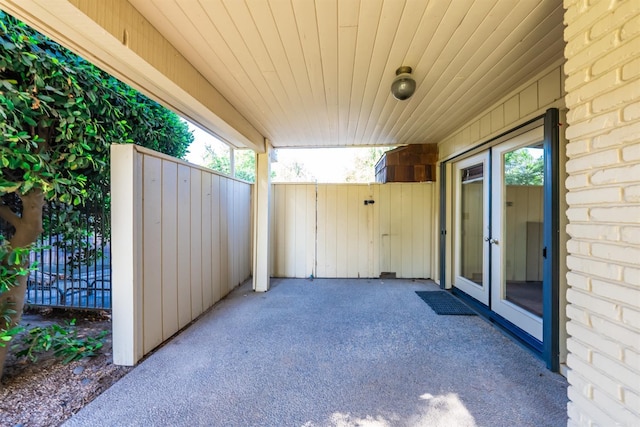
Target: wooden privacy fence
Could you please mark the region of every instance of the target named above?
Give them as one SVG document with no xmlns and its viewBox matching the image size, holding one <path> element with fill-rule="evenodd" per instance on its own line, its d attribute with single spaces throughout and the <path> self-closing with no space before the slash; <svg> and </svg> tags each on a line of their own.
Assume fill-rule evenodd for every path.
<svg viewBox="0 0 640 427">
<path fill-rule="evenodd" d="M 251 185 L 133 144 L 111 146 L 112 224 L 113 350 L 114 364 L 132 365 L 226 295 L 235 287 L 251 276 Z"/>
<path fill-rule="evenodd" d="M 271 270 L 273 276 L 280 277 L 362 278 L 379 277 L 381 273 L 394 273 L 399 278 L 431 278 L 433 261 L 432 251 L 434 235 L 434 183 L 399 183 L 377 184 L 273 184 L 271 226 Z"/>
</svg>

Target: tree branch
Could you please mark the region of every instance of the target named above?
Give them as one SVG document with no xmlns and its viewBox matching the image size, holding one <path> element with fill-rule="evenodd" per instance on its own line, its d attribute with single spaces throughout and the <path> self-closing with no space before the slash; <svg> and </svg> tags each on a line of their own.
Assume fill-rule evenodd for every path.
<svg viewBox="0 0 640 427">
<path fill-rule="evenodd" d="M 21 176 L 21 174 L 19 174 L 11 170 L 7 169 L 2 169 L 2 173 L 7 181 L 19 181 Z"/>
<path fill-rule="evenodd" d="M 43 191 L 39 188 L 35 188 L 24 194 L 17 193 L 22 201 L 22 211 L 20 219 L 18 223 L 15 227 L 15 232 L 10 241 L 10 244 L 12 248 L 25 247 L 35 242 L 43 230 L 43 224 L 42 217 L 45 200 Z"/>
<path fill-rule="evenodd" d="M 0 217 L 10 224 L 14 227 L 18 227 L 22 219 L 7 206 L 0 206 Z"/>
</svg>

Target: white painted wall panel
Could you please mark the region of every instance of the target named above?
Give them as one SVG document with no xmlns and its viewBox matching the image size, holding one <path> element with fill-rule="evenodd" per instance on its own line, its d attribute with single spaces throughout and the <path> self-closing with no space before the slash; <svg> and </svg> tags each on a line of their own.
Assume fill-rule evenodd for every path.
<svg viewBox="0 0 640 427">
<path fill-rule="evenodd" d="M 162 256 L 161 245 L 162 230 L 161 225 L 162 215 L 161 211 L 162 191 L 162 159 L 151 157 L 143 157 L 143 187 L 142 200 L 143 222 L 143 320 L 145 327 L 143 341 L 143 349 L 146 354 L 162 342 L 162 270 L 157 268 Z"/>
<path fill-rule="evenodd" d="M 295 277 L 296 253 L 296 237 L 295 235 L 298 224 L 296 220 L 296 186 L 285 187 L 284 210 L 286 217 L 286 223 L 284 239 L 285 247 L 285 268 L 284 272 L 286 277 Z M 302 250 L 301 246 L 298 250 Z"/>
<path fill-rule="evenodd" d="M 388 230 L 390 251 L 388 263 L 389 263 L 389 268 L 388 272 L 398 272 L 402 265 L 402 238 L 401 234 L 402 230 L 402 221 L 401 216 L 402 212 L 401 205 L 402 199 L 401 188 L 395 188 L 389 190 L 389 201 L 383 205 L 387 205 L 388 205 L 390 214 L 388 225 Z"/>
<path fill-rule="evenodd" d="M 202 301 L 203 309 L 205 309 L 213 304 L 212 295 L 212 265 L 211 261 L 212 257 L 212 249 L 213 243 L 212 238 L 212 212 L 211 195 L 212 191 L 211 174 L 202 173 L 201 197 L 202 209 L 201 227 L 202 235 L 200 259 L 201 259 L 202 283 Z"/>
<path fill-rule="evenodd" d="M 316 275 L 315 268 L 315 253 L 316 249 L 315 232 L 316 210 L 315 184 L 278 184 L 273 186 L 273 217 L 271 238 L 274 249 L 272 263 L 272 274 L 277 277 L 296 277 L 301 278 Z"/>
<path fill-rule="evenodd" d="M 359 205 L 363 202 L 359 200 L 359 187 L 352 185 L 347 185 L 347 191 L 346 210 L 339 213 L 346 219 L 347 228 L 346 232 L 347 240 L 346 242 L 347 246 L 346 258 L 347 262 L 347 277 L 359 277 L 364 276 L 364 271 L 361 273 L 358 261 L 359 250 L 367 248 L 364 242 L 360 241 L 364 236 L 360 236 L 360 224 L 366 221 L 366 212 L 360 210 Z"/>
<path fill-rule="evenodd" d="M 279 186 L 273 186 L 272 195 L 273 193 L 272 205 L 273 213 L 271 214 L 273 227 L 271 237 L 274 246 L 272 261 L 272 275 L 278 277 L 285 276 L 285 251 L 286 245 L 284 244 L 285 232 L 285 224 L 284 205 L 285 187 Z"/>
<path fill-rule="evenodd" d="M 308 250 L 304 252 L 306 256 L 304 260 L 305 267 L 304 274 L 308 277 L 312 275 L 316 277 L 317 273 L 316 261 L 317 243 L 316 233 L 317 219 L 316 208 L 306 208 L 306 225 L 305 229 L 306 233 L 306 239 Z M 305 194 L 307 203 L 306 204 L 307 207 L 315 206 L 317 197 L 315 185 L 306 186 Z"/>
<path fill-rule="evenodd" d="M 111 182 L 112 194 L 117 196 L 112 199 L 112 277 L 112 325 L 114 333 L 113 356 L 115 364 L 132 365 L 144 356 L 143 343 L 143 292 L 141 284 L 143 280 L 142 262 L 132 262 L 132 260 L 142 260 L 143 256 L 141 235 L 143 231 L 142 211 L 140 202 L 143 187 L 142 158 L 133 150 L 116 145 L 111 148 Z"/>
<path fill-rule="evenodd" d="M 236 206 L 233 212 L 243 211 L 252 212 L 252 187 L 239 182 L 234 182 L 235 190 L 235 196 Z M 236 265 L 237 269 L 236 278 L 234 282 L 238 284 L 242 283 L 246 274 L 250 273 L 252 264 L 251 251 L 244 252 L 236 250 L 234 253 L 236 254 L 238 261 Z M 241 241 L 251 241 L 252 235 L 252 221 L 251 216 L 245 217 L 235 216 L 236 220 L 236 226 L 237 234 Z"/>
<path fill-rule="evenodd" d="M 191 307 L 192 311 L 191 315 L 194 319 L 203 312 L 202 299 L 202 262 L 201 258 L 202 242 L 202 202 L 201 197 L 202 189 L 202 175 L 200 170 L 195 168 L 190 170 L 191 176 L 191 182 L 190 191 L 191 195 L 190 204 L 190 263 L 191 267 L 190 280 Z"/>
<path fill-rule="evenodd" d="M 250 276 L 251 243 L 250 239 L 251 191 L 250 185 L 165 155 L 133 145 L 120 145 L 112 148 L 112 168 L 129 179 L 113 179 L 112 194 L 114 200 L 133 198 L 132 203 L 114 202 L 113 241 L 114 249 L 139 245 L 142 250 L 134 250 L 130 256 L 115 257 L 113 262 L 114 282 L 114 363 L 132 365 L 223 297 L 232 289 Z M 134 211 L 119 216 L 115 211 L 118 206 L 129 207 Z"/>
<path fill-rule="evenodd" d="M 383 205 L 381 203 L 378 207 L 378 218 L 379 223 L 378 228 L 378 233 L 380 237 L 379 250 L 379 256 L 380 260 L 379 264 L 380 272 L 391 272 L 391 247 L 390 224 L 391 207 L 389 202 Z M 379 190 L 379 199 L 390 200 L 390 193 L 391 187 L 388 185 L 382 185 Z"/>
<path fill-rule="evenodd" d="M 178 238 L 177 221 L 178 193 L 177 189 L 178 165 L 174 162 L 162 160 L 162 199 L 161 203 L 162 241 L 160 247 L 162 254 L 161 264 L 162 268 L 162 336 L 163 340 L 167 339 L 180 329 L 178 313 L 178 264 Z"/>
<path fill-rule="evenodd" d="M 300 252 L 294 249 L 295 261 L 293 265 L 293 271 L 294 277 L 307 277 L 306 266 L 307 252 L 311 243 L 309 240 L 309 232 L 312 225 L 307 223 L 307 211 L 315 209 L 315 205 L 309 205 L 309 201 L 306 196 L 306 186 L 293 186 L 293 203 L 295 227 L 295 232 L 292 238 L 295 243 L 293 248 L 305 248 L 306 250 Z"/>
<path fill-rule="evenodd" d="M 389 272 L 395 272 L 397 277 L 408 278 L 426 278 L 431 277 L 431 247 L 433 243 L 433 238 L 431 224 L 431 211 L 433 184 L 419 184 L 395 183 L 390 185 L 388 199 L 382 199 L 381 204 L 388 204 L 389 210 L 389 231 L 381 234 L 389 234 L 390 258 L 384 262 L 389 266 Z"/>
<path fill-rule="evenodd" d="M 220 180 L 226 179 L 216 175 L 212 175 L 212 231 L 212 236 L 211 238 L 213 242 L 221 242 L 220 236 L 221 234 L 220 227 Z M 218 301 L 222 297 L 221 286 L 221 255 L 222 249 L 220 244 L 214 244 L 212 250 L 211 258 L 212 274 L 212 295 L 213 301 Z"/>
<path fill-rule="evenodd" d="M 176 229 L 179 225 L 190 224 L 190 168 L 183 164 L 178 164 L 177 201 L 177 216 Z M 182 228 L 177 234 L 177 271 L 179 280 L 185 280 L 190 283 L 191 272 L 190 259 L 190 230 Z M 178 312 L 179 328 L 183 328 L 192 320 L 191 311 L 191 301 L 190 292 L 177 292 L 177 306 Z"/>
<path fill-rule="evenodd" d="M 220 261 L 221 291 L 221 298 L 227 295 L 229 291 L 229 235 L 228 220 L 229 216 L 228 209 L 228 180 L 221 178 L 220 185 L 220 245 L 222 249 L 220 253 L 221 254 Z"/>
<path fill-rule="evenodd" d="M 233 276 L 230 282 L 231 289 L 241 284 L 251 273 L 251 252 L 247 251 L 241 250 L 241 242 L 251 241 L 251 216 L 237 215 L 236 212 L 252 212 L 251 207 L 251 186 L 239 181 L 230 181 L 233 187 L 230 194 L 233 198 L 233 205 L 229 206 L 233 209 L 230 213 L 233 217 L 233 231 L 232 235 L 234 240 L 233 245 Z"/>
<path fill-rule="evenodd" d="M 348 205 L 348 186 L 337 186 L 336 191 L 336 201 L 335 208 L 336 226 L 335 230 L 328 230 L 320 231 L 323 223 L 319 222 L 319 231 L 335 234 L 336 238 L 336 276 L 330 277 L 349 277 L 348 272 L 348 241 L 352 237 L 348 235 L 348 211 L 346 210 Z"/>
<path fill-rule="evenodd" d="M 327 197 L 327 191 L 326 186 L 317 187 L 317 195 L 318 199 L 317 204 L 317 211 L 316 224 L 322 218 L 325 222 L 327 219 L 326 215 L 327 209 L 327 205 L 326 201 Z M 328 239 L 326 235 L 317 235 L 316 244 L 316 252 L 317 256 L 316 261 L 320 258 L 324 258 L 326 256 L 328 243 Z M 315 275 L 322 278 L 326 273 L 328 261 L 321 262 L 316 262 Z M 320 200 L 325 201 L 320 205 Z"/>
</svg>

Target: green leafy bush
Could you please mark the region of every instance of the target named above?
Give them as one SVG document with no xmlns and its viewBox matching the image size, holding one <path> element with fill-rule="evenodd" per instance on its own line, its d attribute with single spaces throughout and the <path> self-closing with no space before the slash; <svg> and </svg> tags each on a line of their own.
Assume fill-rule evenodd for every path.
<svg viewBox="0 0 640 427">
<path fill-rule="evenodd" d="M 28 330 L 22 341 L 24 348 L 15 354 L 19 357 L 25 357 L 33 362 L 37 361 L 38 355 L 51 351 L 53 351 L 54 356 L 62 359 L 62 363 L 66 364 L 83 358 L 96 356 L 99 350 L 103 347 L 105 338 L 109 331 L 102 331 L 97 336 L 79 337 L 75 324 L 75 318 L 64 325 L 53 324 L 45 327 L 34 327 Z"/>
<path fill-rule="evenodd" d="M 46 226 L 48 233 L 62 236 L 57 241 L 81 241 L 86 232 L 80 220 L 82 211 L 87 211 L 88 202 L 93 202 L 108 211 L 109 199 L 109 148 L 112 143 L 136 143 L 178 157 L 184 157 L 193 136 L 187 125 L 179 116 L 9 15 L 0 10 L 0 218 L 10 226 L 0 231 L 10 245 L 3 238 L 0 258 L 0 371 L 1 376 L 8 341 L 18 332 L 16 328 L 24 302 L 21 293 L 25 292 L 29 267 L 27 254 Z M 70 270 L 81 263 L 89 264 L 102 255 L 89 245 L 84 245 L 68 261 Z M 65 207 L 43 221 L 43 208 L 46 202 Z M 109 230 L 105 229 L 104 241 Z"/>
</svg>

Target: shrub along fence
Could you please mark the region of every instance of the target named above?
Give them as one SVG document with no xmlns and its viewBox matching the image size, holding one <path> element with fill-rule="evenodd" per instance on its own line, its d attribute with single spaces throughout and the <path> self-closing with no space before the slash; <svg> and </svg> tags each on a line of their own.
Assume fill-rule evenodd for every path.
<svg viewBox="0 0 640 427">
<path fill-rule="evenodd" d="M 86 205 L 78 213 L 78 218 L 73 229 L 62 229 L 56 226 L 58 217 L 71 214 L 68 206 L 49 203 L 45 206 L 43 214 L 43 232 L 31 254 L 31 261 L 37 267 L 28 275 L 26 303 L 30 305 L 54 307 L 97 309 L 111 309 L 111 261 L 109 196 L 107 190 L 96 201 Z M 13 233 L 13 227 L 0 219 L 0 233 L 8 239 Z"/>
</svg>

